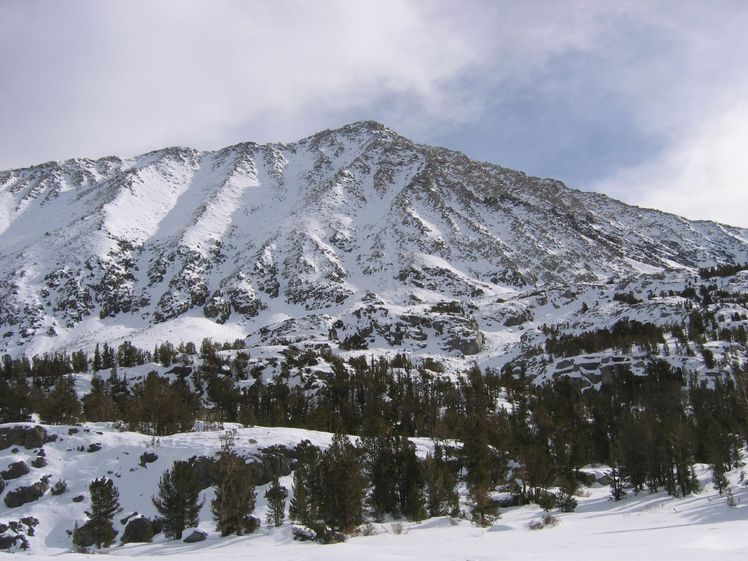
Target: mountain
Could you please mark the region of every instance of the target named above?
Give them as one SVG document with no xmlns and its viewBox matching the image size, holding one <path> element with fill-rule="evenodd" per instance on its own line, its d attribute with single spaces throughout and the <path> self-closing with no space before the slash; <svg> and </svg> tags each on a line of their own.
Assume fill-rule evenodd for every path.
<svg viewBox="0 0 748 561">
<path fill-rule="evenodd" d="M 212 152 L 174 146 L 131 158 L 75 159 L 0 172 L 0 353 L 15 356 L 131 339 L 147 348 L 160 341 L 245 338 L 253 347 L 301 344 L 404 351 L 490 365 L 503 365 L 540 341 L 542 324 L 563 326 L 574 331 L 613 325 L 623 317 L 646 319 L 664 324 L 685 322 L 687 315 L 680 293 L 698 280 L 698 268 L 748 262 L 748 230 L 630 206 L 600 194 L 569 189 L 559 181 L 536 178 L 492 164 L 473 161 L 456 151 L 416 144 L 378 123 L 359 122 L 288 144 L 242 143 Z M 748 281 L 739 274 L 731 279 L 739 293 Z M 633 294 L 634 300 L 614 298 L 622 292 Z"/>
</svg>

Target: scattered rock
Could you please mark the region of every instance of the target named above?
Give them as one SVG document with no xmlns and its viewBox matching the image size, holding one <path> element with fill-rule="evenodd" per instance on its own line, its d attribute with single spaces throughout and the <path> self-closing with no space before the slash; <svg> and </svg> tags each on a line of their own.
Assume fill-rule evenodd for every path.
<svg viewBox="0 0 748 561">
<path fill-rule="evenodd" d="M 153 463 L 158 460 L 158 455 L 154 452 L 145 451 L 140 457 L 140 464 L 143 468 L 149 463 Z"/>
<path fill-rule="evenodd" d="M 184 543 L 194 543 L 203 541 L 207 538 L 207 534 L 205 532 L 198 530 L 194 530 L 186 537 L 183 540 Z"/>
<path fill-rule="evenodd" d="M 15 479 L 27 474 L 31 471 L 28 465 L 23 461 L 11 463 L 5 471 L 0 472 L 0 475 L 5 481 Z"/>
<path fill-rule="evenodd" d="M 102 447 L 101 443 L 91 443 L 86 450 L 86 452 L 91 453 L 99 451 Z"/>
</svg>

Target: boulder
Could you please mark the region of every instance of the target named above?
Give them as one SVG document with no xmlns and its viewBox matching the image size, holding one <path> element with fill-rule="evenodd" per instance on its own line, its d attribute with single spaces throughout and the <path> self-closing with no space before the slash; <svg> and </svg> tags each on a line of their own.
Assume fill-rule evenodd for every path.
<svg viewBox="0 0 748 561">
<path fill-rule="evenodd" d="M 92 528 L 87 521 L 85 524 L 76 528 L 73 534 L 74 544 L 80 547 L 89 547 L 94 545 L 95 541 Z"/>
<path fill-rule="evenodd" d="M 46 466 L 48 462 L 47 461 L 46 457 L 42 456 L 37 456 L 31 463 L 32 467 L 37 468 L 41 468 Z"/>
<path fill-rule="evenodd" d="M 145 451 L 140 457 L 140 465 L 144 467 L 149 463 L 153 463 L 158 460 L 158 455 L 154 452 Z"/>
<path fill-rule="evenodd" d="M 96 542 L 93 530 L 89 522 L 87 522 L 75 529 L 73 536 L 74 542 L 76 546 L 85 548 L 93 546 Z M 118 532 L 113 530 L 114 535 L 116 536 Z"/>
<path fill-rule="evenodd" d="M 150 542 L 154 534 L 152 521 L 147 518 L 141 517 L 130 519 L 125 528 L 121 539 L 122 543 L 141 543 Z"/>
<path fill-rule="evenodd" d="M 28 465 L 23 461 L 11 463 L 5 471 L 0 472 L 0 475 L 5 481 L 15 479 L 27 474 L 31 471 Z"/>
<path fill-rule="evenodd" d="M 4 499 L 5 505 L 10 508 L 15 508 L 37 500 L 42 497 L 48 488 L 48 483 L 45 481 L 40 481 L 29 486 L 20 487 L 8 492 Z"/>
<path fill-rule="evenodd" d="M 184 543 L 195 543 L 203 541 L 207 538 L 207 534 L 205 532 L 198 530 L 194 530 L 186 537 L 183 540 Z"/>
</svg>

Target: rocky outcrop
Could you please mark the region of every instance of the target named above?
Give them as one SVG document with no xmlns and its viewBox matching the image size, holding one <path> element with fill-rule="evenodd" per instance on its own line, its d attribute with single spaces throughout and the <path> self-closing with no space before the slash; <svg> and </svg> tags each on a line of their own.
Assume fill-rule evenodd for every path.
<svg viewBox="0 0 748 561">
<path fill-rule="evenodd" d="M 351 124 L 286 145 L 245 143 L 209 153 L 184 148 L 159 150 L 129 159 L 71 160 L 0 173 L 0 196 L 12 211 L 0 240 L 0 353 L 18 354 L 42 336 L 50 350 L 62 328 L 75 340 L 77 327 L 94 312 L 103 318 L 125 317 L 139 330 L 192 313 L 220 323 L 257 317 L 256 326 L 273 328 L 273 318 L 290 312 L 297 319 L 328 314 L 347 323 L 349 313 L 365 303 L 365 293 L 387 294 L 390 300 L 380 305 L 392 315 L 418 315 L 439 322 L 441 313 L 418 308 L 416 300 L 455 301 L 463 308 L 475 300 L 482 306 L 506 294 L 507 288 L 541 288 L 559 284 L 601 282 L 646 270 L 689 269 L 748 260 L 745 230 L 706 222 L 692 222 L 664 213 L 632 207 L 600 195 L 567 189 L 562 183 L 471 160 L 457 152 L 416 144 L 377 123 Z M 338 340 L 369 329 L 375 343 L 419 352 L 433 335 L 444 352 L 470 356 L 483 348 L 483 337 L 473 328 L 461 334 L 397 321 L 355 325 Z M 514 311 L 496 315 L 496 325 L 522 328 L 533 317 Z M 24 236 L 12 236 L 18 219 L 40 227 Z M 42 208 L 60 219 L 53 224 L 36 214 Z"/>
<path fill-rule="evenodd" d="M 19 478 L 27 474 L 31 471 L 28 465 L 23 461 L 19 461 L 10 464 L 6 470 L 0 472 L 0 476 L 6 481 Z"/>
<path fill-rule="evenodd" d="M 28 503 L 30 503 L 38 500 L 45 494 L 49 487 L 48 483 L 44 479 L 31 485 L 19 487 L 8 492 L 4 499 L 5 505 L 9 508 L 16 508 Z"/>
<path fill-rule="evenodd" d="M 0 428 L 0 451 L 14 445 L 23 446 L 27 449 L 41 448 L 47 442 L 56 440 L 56 435 L 48 436 L 46 430 L 40 426 L 22 426 L 17 426 Z"/>
<path fill-rule="evenodd" d="M 137 517 L 129 520 L 126 525 L 121 539 L 122 543 L 141 543 L 150 542 L 155 534 L 153 521 L 145 517 Z"/>
</svg>

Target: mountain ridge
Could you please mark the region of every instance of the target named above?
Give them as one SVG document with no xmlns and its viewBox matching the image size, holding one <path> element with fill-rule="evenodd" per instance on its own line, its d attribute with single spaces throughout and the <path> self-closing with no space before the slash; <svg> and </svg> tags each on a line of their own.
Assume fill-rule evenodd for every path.
<svg viewBox="0 0 748 561">
<path fill-rule="evenodd" d="M 471 356 L 484 350 L 484 312 L 501 300 L 512 303 L 523 291 L 579 284 L 603 284 L 645 274 L 690 275 L 701 267 L 748 261 L 748 230 L 706 221 L 692 221 L 659 211 L 632 207 L 601 194 L 570 189 L 557 180 L 536 178 L 493 164 L 472 161 L 461 152 L 414 143 L 377 122 L 364 121 L 320 132 L 293 143 L 240 143 L 211 152 L 173 146 L 130 158 L 71 159 L 0 173 L 0 353 L 41 352 L 147 332 L 160 341 L 174 322 L 189 323 L 211 336 L 237 335 L 268 344 L 288 336 L 266 337 L 292 322 L 291 339 L 320 341 L 353 325 L 384 348 Z M 455 300 L 466 312 L 440 319 L 430 309 Z M 435 348 L 419 346 L 426 329 L 441 342 Z M 374 307 L 378 319 L 362 320 L 362 310 Z M 433 331 L 434 319 L 445 322 L 440 333 Z M 303 334 L 301 324 L 316 326 Z"/>
</svg>

